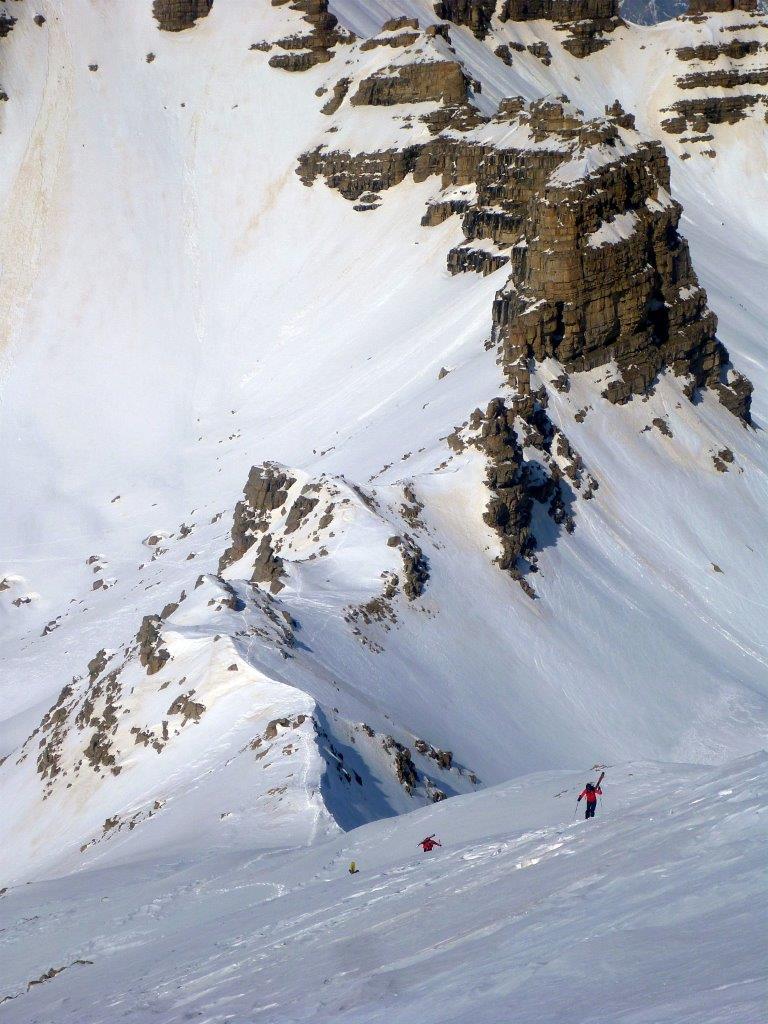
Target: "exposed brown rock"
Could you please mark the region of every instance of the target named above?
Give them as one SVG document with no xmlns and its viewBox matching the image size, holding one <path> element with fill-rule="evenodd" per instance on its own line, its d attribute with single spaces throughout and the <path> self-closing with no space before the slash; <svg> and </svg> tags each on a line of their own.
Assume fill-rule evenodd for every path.
<svg viewBox="0 0 768 1024">
<path fill-rule="evenodd" d="M 115 764 L 115 757 L 112 752 L 112 744 L 107 734 L 102 731 L 98 731 L 91 736 L 88 746 L 84 749 L 83 753 L 93 768 L 98 768 L 102 766 L 109 767 Z"/>
<path fill-rule="evenodd" d="M 287 500 L 288 491 L 295 481 L 291 478 L 279 467 L 269 462 L 262 465 L 252 467 L 244 491 L 244 499 L 236 505 L 231 533 L 231 544 L 221 557 L 219 563 L 219 572 L 240 559 L 256 542 L 258 534 L 266 530 L 269 513 L 281 508 Z"/>
<path fill-rule="evenodd" d="M 612 32 L 623 23 L 619 15 L 618 0 L 503 0 L 499 9 L 499 17 L 502 22 L 509 21 L 547 20 L 554 22 L 557 29 L 569 33 L 562 43 L 563 47 L 579 58 L 586 57 L 607 45 L 610 41 L 604 38 L 604 34 Z"/>
<path fill-rule="evenodd" d="M 308 184 L 319 174 L 348 198 L 356 198 L 366 188 L 382 191 L 412 173 L 416 181 L 439 173 L 445 187 L 475 184 L 478 198 L 438 200 L 429 207 L 423 223 L 438 223 L 457 209 L 464 209 L 463 226 L 469 249 L 473 239 L 491 239 L 509 253 L 511 277 L 494 302 L 494 339 L 501 345 L 509 382 L 525 390 L 527 361 L 555 357 L 570 371 L 591 369 L 617 360 L 621 375 L 606 388 L 606 397 L 617 402 L 648 390 L 664 366 L 692 379 L 694 387 L 714 387 L 725 405 L 748 422 L 750 385 L 730 369 L 727 353 L 716 338 L 716 322 L 693 271 L 686 242 L 676 233 L 681 207 L 669 198 L 669 168 L 661 144 L 636 139 L 627 147 L 619 135 L 631 123 L 618 104 L 611 106 L 609 118 L 587 121 L 561 98 L 535 101 L 525 110 L 518 98 L 502 106 L 496 119 L 522 120 L 537 141 L 548 141 L 548 147 L 499 150 L 469 138 L 437 136 L 433 142 L 384 153 L 356 154 L 319 150 L 301 157 L 300 174 Z M 590 176 L 553 174 L 564 162 L 584 159 L 591 150 L 600 157 Z M 624 230 L 610 240 L 610 225 L 621 222 Z M 453 253 L 451 263 L 459 270 L 465 253 Z M 609 242 L 590 241 L 603 228 Z"/>
<path fill-rule="evenodd" d="M 448 104 L 461 104 L 468 98 L 469 81 L 458 62 L 446 60 L 436 60 L 428 62 L 403 65 L 375 73 L 362 81 L 357 91 L 351 98 L 352 105 L 387 106 L 404 103 L 438 102 Z"/>
<path fill-rule="evenodd" d="M 101 649 L 88 664 L 89 681 L 94 682 L 105 669 L 109 659 L 104 649 Z"/>
<path fill-rule="evenodd" d="M 286 519 L 283 532 L 287 535 L 296 531 L 319 503 L 319 499 L 310 497 L 303 492 L 293 503 Z"/>
<path fill-rule="evenodd" d="M 212 8 L 213 0 L 153 0 L 153 14 L 158 23 L 160 29 L 164 31 L 178 32 L 192 27 L 198 19 L 206 17 Z"/>
<path fill-rule="evenodd" d="M 495 12 L 497 0 L 439 0 L 433 5 L 436 17 L 469 27 L 478 38 L 483 39 L 489 30 L 492 18 Z"/>
<path fill-rule="evenodd" d="M 737 10 L 748 12 L 754 12 L 757 8 L 757 4 L 756 0 L 689 0 L 687 14 L 690 16 L 699 16 L 708 13 L 725 13 Z"/>
<path fill-rule="evenodd" d="M 306 715 L 301 714 L 292 719 L 283 717 L 270 721 L 267 726 L 263 735 L 263 740 L 268 741 L 277 737 L 278 733 L 278 729 L 295 729 L 300 727 L 306 720 Z"/>
<path fill-rule="evenodd" d="M 338 20 L 328 9 L 328 0 L 292 0 L 289 5 L 291 10 L 300 11 L 309 30 L 276 40 L 275 45 L 288 52 L 275 55 L 269 59 L 269 66 L 291 72 L 303 72 L 319 64 L 328 62 L 332 58 L 335 46 L 341 43 L 350 42 L 353 37 L 344 30 L 339 28 Z"/>
<path fill-rule="evenodd" d="M 491 252 L 486 249 L 476 248 L 466 244 L 455 247 L 449 251 L 447 259 L 447 266 L 450 273 L 455 274 L 471 271 L 486 276 L 494 272 L 509 262 L 509 256 L 502 253 Z"/>
<path fill-rule="evenodd" d="M 174 715 L 178 714 L 182 716 L 182 724 L 186 724 L 190 720 L 198 722 L 206 709 L 202 703 L 191 700 L 193 690 L 188 693 L 181 695 L 175 699 L 166 712 L 170 715 Z"/>
<path fill-rule="evenodd" d="M 763 85 L 768 84 L 768 67 L 753 67 L 748 69 L 738 68 L 719 69 L 715 71 L 701 71 L 682 76 L 677 79 L 677 86 L 682 89 L 707 88 L 732 88 L 747 85 Z"/>
<path fill-rule="evenodd" d="M 136 637 L 139 647 L 139 660 L 149 676 L 157 673 L 170 658 L 170 653 L 162 643 L 161 632 L 162 621 L 158 615 L 145 615 Z"/>
<path fill-rule="evenodd" d="M 332 97 L 325 103 L 321 109 L 323 114 L 330 115 L 335 113 L 347 95 L 350 83 L 350 79 L 345 77 L 339 80 L 333 87 Z"/>
<path fill-rule="evenodd" d="M 36 986 L 44 983 L 52 979 L 58 975 L 74 966 L 81 965 L 92 965 L 94 961 L 83 959 L 75 959 L 72 963 L 61 967 L 49 969 L 36 979 L 31 980 L 27 985 L 27 991 Z"/>
<path fill-rule="evenodd" d="M 713 96 L 680 100 L 675 102 L 666 110 L 673 113 L 673 117 L 661 121 L 661 127 L 666 131 L 673 134 L 679 134 L 689 126 L 695 131 L 702 133 L 707 131 L 710 124 L 734 124 L 743 119 L 748 111 L 762 101 L 761 95 L 734 95 L 732 96 Z"/>
<path fill-rule="evenodd" d="M 435 760 L 440 768 L 444 770 L 449 770 L 452 768 L 453 756 L 452 752 L 441 750 L 432 746 L 422 739 L 416 739 L 414 746 L 417 751 L 424 756 L 428 756 Z"/>
<path fill-rule="evenodd" d="M 382 741 L 383 749 L 393 757 L 396 777 L 407 793 L 411 794 L 418 783 L 418 773 L 411 757 L 410 750 L 390 736 L 385 736 Z"/>
<path fill-rule="evenodd" d="M 528 45 L 526 48 L 531 54 L 541 60 L 544 65 L 547 66 L 551 65 L 552 59 L 552 55 L 547 43 L 543 41 L 539 41 Z"/>
<path fill-rule="evenodd" d="M 262 539 L 257 550 L 251 582 L 268 584 L 271 594 L 277 594 L 284 586 L 281 578 L 285 575 L 284 560 L 276 554 L 272 545 L 272 540 L 270 534 L 265 534 Z"/>
<path fill-rule="evenodd" d="M 402 548 L 403 570 L 403 590 L 407 598 L 412 601 L 423 593 L 426 584 L 429 579 L 429 564 L 421 549 L 418 545 L 413 544 Z"/>
<path fill-rule="evenodd" d="M 480 423 L 480 434 L 477 442 L 488 458 L 487 484 L 491 492 L 491 497 L 483 518 L 497 533 L 501 539 L 502 551 L 499 561 L 501 567 L 508 570 L 517 569 L 519 559 L 530 553 L 534 544 L 530 529 L 533 499 L 526 491 L 525 459 L 514 428 L 514 411 L 506 407 L 502 399 L 495 399 L 489 405 Z"/>
<path fill-rule="evenodd" d="M 619 127 L 631 130 L 635 130 L 635 116 L 625 111 L 618 99 L 610 105 L 605 105 L 605 115 L 607 119 L 611 121 Z"/>
<path fill-rule="evenodd" d="M 419 24 L 418 19 L 405 17 L 397 17 L 389 20 L 383 24 L 379 34 L 364 41 L 360 46 L 361 51 L 367 51 L 384 46 L 395 48 L 407 47 L 413 44 L 419 37 Z"/>
<path fill-rule="evenodd" d="M 756 40 L 749 40 L 735 39 L 722 44 L 708 43 L 693 46 L 679 47 L 675 52 L 677 57 L 682 61 L 689 62 L 693 60 L 708 62 L 717 60 L 721 56 L 734 60 L 738 60 L 754 54 L 765 47 Z"/>
</svg>

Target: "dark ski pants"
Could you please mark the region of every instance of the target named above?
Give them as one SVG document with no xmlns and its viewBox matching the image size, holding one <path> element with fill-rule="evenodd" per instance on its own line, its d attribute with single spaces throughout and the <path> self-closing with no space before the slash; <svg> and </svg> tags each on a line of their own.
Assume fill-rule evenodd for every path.
<svg viewBox="0 0 768 1024">
<path fill-rule="evenodd" d="M 596 805 L 596 801 L 594 802 L 586 802 L 586 806 L 585 819 L 591 818 L 595 816 Z"/>
</svg>

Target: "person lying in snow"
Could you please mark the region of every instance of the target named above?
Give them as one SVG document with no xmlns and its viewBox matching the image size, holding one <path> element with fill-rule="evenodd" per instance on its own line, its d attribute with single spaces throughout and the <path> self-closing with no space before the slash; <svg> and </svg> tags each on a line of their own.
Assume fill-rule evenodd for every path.
<svg viewBox="0 0 768 1024">
<path fill-rule="evenodd" d="M 587 783 L 584 789 L 577 799 L 577 805 L 584 797 L 586 800 L 586 807 L 585 820 L 595 816 L 597 797 L 603 795 L 598 781 L 597 787 L 591 783 Z"/>
<path fill-rule="evenodd" d="M 434 833 L 421 841 L 418 845 L 420 845 L 424 852 L 429 852 L 436 846 L 440 847 L 441 843 L 436 839 Z"/>
</svg>

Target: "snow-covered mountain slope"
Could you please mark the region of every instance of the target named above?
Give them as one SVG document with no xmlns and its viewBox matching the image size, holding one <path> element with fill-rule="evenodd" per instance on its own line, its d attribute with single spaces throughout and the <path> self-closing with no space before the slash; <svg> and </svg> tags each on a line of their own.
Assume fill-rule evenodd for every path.
<svg viewBox="0 0 768 1024">
<path fill-rule="evenodd" d="M 75 1022 L 223 1020 L 345 1022 L 500 1021 L 610 1022 L 759 1021 L 765 1005 L 765 887 L 763 883 L 766 756 L 757 755 L 714 769 L 642 763 L 612 769 L 597 819 L 573 821 L 574 799 L 584 779 L 571 773 L 543 773 L 356 830 L 303 851 L 275 854 L 213 849 L 193 860 L 175 854 L 122 863 L 118 845 L 90 870 L 17 888 L 0 899 L 4 923 L 0 992 L 5 1020 Z M 444 846 L 425 855 L 416 847 L 421 837 L 436 832 Z M 353 859 L 360 873 L 347 873 Z"/>
<path fill-rule="evenodd" d="M 249 861 L 280 866 L 358 850 L 356 836 L 405 835 L 395 817 L 413 811 L 437 822 L 508 797 L 497 785 L 524 774 L 631 760 L 723 764 L 762 747 L 768 721 L 765 332 L 768 27 L 745 0 L 647 28 L 623 22 L 613 1 L 433 3 L 422 0 L 139 0 L 114 5 L 90 0 L 0 0 L 0 294 L 0 796 L 3 808 L 0 888 L 62 876 L 83 893 L 118 870 L 142 891 L 170 859 L 194 874 L 205 852 L 250 887 Z"/>
</svg>

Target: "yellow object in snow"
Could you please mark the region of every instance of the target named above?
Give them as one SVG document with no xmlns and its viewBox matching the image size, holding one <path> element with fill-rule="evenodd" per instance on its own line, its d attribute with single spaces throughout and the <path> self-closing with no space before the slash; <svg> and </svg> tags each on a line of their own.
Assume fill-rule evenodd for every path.
<svg viewBox="0 0 768 1024">
<path fill-rule="evenodd" d="M 358 873 L 358 870 L 356 866 L 356 862 L 352 861 L 350 864 L 349 869 L 349 873 L 352 874 Z"/>
</svg>

